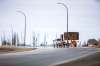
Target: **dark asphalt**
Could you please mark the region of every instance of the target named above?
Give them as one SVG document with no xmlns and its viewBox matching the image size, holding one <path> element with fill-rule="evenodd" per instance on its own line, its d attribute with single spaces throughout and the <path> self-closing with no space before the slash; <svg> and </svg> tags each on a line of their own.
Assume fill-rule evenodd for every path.
<svg viewBox="0 0 100 66">
<path fill-rule="evenodd" d="M 57 65 L 55 66 L 100 66 L 100 52 L 98 52 L 92 55 L 90 55 L 86 57 L 82 58 L 72 61 L 65 63 Z"/>
<path fill-rule="evenodd" d="M 44 49 L 43 48 L 44 52 L 35 53 L 35 55 L 33 50 L 33 53 L 29 54 L 17 55 L 10 55 L 6 56 L 8 55 L 0 56 L 0 66 L 50 66 L 54 65 L 58 63 L 61 63 L 63 61 L 68 61 L 68 60 L 82 56 L 93 53 L 94 51 L 94 53 L 98 51 L 97 49 L 93 48 L 80 48 L 82 49 L 78 48 L 71 48 L 67 49 L 69 48 L 60 49 L 56 49 L 50 48 L 52 49 L 47 50 L 49 49 Z"/>
</svg>

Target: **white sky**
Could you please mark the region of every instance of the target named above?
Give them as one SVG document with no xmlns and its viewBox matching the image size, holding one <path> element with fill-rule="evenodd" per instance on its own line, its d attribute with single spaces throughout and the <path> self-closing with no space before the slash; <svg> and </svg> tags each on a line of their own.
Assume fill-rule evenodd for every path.
<svg viewBox="0 0 100 66">
<path fill-rule="evenodd" d="M 14 32 L 18 32 L 20 37 L 22 33 L 23 36 L 24 28 L 24 16 L 16 11 L 18 10 L 22 11 L 26 14 L 27 18 L 27 43 L 30 43 L 33 31 L 34 32 L 39 33 L 39 38 L 40 42 L 43 42 L 44 38 L 44 34 L 48 35 L 47 36 L 47 39 L 48 43 L 51 43 L 54 38 L 56 37 L 56 32 L 59 38 L 59 34 L 60 34 L 66 31 L 67 27 L 66 29 L 66 9 L 62 6 L 55 3 L 61 2 L 64 3 L 68 6 L 69 10 L 69 31 L 75 32 L 79 32 L 80 36 L 80 41 L 82 41 L 86 40 L 90 38 L 96 38 L 96 39 L 100 38 L 100 21 L 100 0 L 0 0 L 0 35 L 3 35 L 5 33 L 6 36 L 8 36 L 8 39 L 11 35 L 11 31 L 12 31 L 11 27 L 12 27 Z"/>
</svg>

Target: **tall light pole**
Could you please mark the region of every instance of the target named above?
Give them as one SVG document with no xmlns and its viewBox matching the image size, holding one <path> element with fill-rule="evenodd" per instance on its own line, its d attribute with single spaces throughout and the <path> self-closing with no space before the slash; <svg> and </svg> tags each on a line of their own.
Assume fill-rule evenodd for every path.
<svg viewBox="0 0 100 66">
<path fill-rule="evenodd" d="M 25 23 L 24 30 L 24 47 L 26 44 L 26 17 L 25 13 L 21 11 L 16 11 L 19 13 L 23 15 L 25 19 Z"/>
<path fill-rule="evenodd" d="M 67 14 L 67 43 L 68 45 L 68 40 L 69 36 L 68 31 L 68 9 L 67 5 L 66 5 L 63 3 L 58 3 L 56 4 L 60 4 L 66 8 Z"/>
</svg>

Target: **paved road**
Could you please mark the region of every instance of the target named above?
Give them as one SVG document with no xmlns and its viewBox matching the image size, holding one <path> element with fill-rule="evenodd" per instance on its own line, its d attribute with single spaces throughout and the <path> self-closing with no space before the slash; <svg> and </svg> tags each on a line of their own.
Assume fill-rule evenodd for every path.
<svg viewBox="0 0 100 66">
<path fill-rule="evenodd" d="M 62 63 L 77 59 L 77 58 L 85 56 L 91 54 L 95 53 L 100 51 L 99 49 L 93 48 L 80 48 L 82 49 L 78 48 L 66 48 L 60 49 L 62 48 L 59 49 L 55 48 L 57 49 L 50 48 L 47 48 L 43 49 L 39 49 L 32 51 L 28 52 L 30 51 L 24 52 L 20 53 L 22 52 L 17 53 L 3 54 L 0 55 L 0 66 L 51 66 Z"/>
<path fill-rule="evenodd" d="M 65 63 L 63 63 L 55 66 L 100 66 L 100 52 L 98 52 L 96 53 L 85 57 L 75 60 Z"/>
</svg>

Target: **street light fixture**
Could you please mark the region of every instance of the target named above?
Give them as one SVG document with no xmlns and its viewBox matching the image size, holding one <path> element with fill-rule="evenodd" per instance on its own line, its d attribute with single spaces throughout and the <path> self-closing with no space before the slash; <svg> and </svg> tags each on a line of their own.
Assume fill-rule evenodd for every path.
<svg viewBox="0 0 100 66">
<path fill-rule="evenodd" d="M 63 3 L 58 3 L 56 4 L 60 4 L 66 8 L 67 14 L 67 44 L 69 44 L 68 40 L 69 36 L 68 31 L 68 9 L 67 5 L 66 5 Z"/>
<path fill-rule="evenodd" d="M 25 21 L 24 32 L 24 47 L 26 44 L 26 17 L 25 13 L 21 11 L 16 11 L 21 14 L 25 17 Z"/>
</svg>

